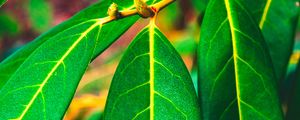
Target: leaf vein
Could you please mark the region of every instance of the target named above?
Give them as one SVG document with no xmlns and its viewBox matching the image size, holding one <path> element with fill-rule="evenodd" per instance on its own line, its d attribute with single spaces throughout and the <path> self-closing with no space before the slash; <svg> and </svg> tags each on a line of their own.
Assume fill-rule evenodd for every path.
<svg viewBox="0 0 300 120">
<path fill-rule="evenodd" d="M 112 107 L 112 112 L 114 112 L 115 107 L 118 102 L 122 96 L 126 95 L 127 94 L 140 88 L 150 83 L 148 82 L 141 84 L 135 87 L 125 91 L 126 92 L 122 93 L 115 98 L 115 101 Z"/>
<path fill-rule="evenodd" d="M 270 119 L 261 113 L 256 109 L 252 106 L 241 99 L 240 98 L 240 102 L 246 106 L 251 109 L 255 112 L 259 114 L 257 115 L 259 115 L 265 119 L 267 120 L 271 120 Z"/>
<path fill-rule="evenodd" d="M 79 38 L 75 41 L 74 42 L 62 57 L 58 60 L 60 62 L 57 62 L 55 66 L 54 66 L 46 77 L 43 81 L 38 89 L 34 94 L 32 98 L 29 102 L 28 104 L 21 114 L 18 118 L 15 119 L 17 120 L 21 120 L 25 115 L 37 97 L 38 95 L 42 90 L 44 86 L 48 81 L 51 77 L 58 67 L 64 60 L 69 54 L 76 46 L 88 33 L 89 32 L 93 29 L 99 24 L 101 24 L 101 22 L 99 21 L 97 22 L 92 25 L 86 30 L 83 33 Z"/>
<path fill-rule="evenodd" d="M 221 75 L 225 70 L 229 64 L 230 62 L 233 58 L 232 55 L 227 61 L 224 66 L 223 66 L 221 71 L 217 74 L 216 78 L 213 80 L 214 82 L 210 91 L 209 101 L 210 100 L 211 102 L 212 97 L 215 87 L 217 81 Z"/>
<path fill-rule="evenodd" d="M 137 113 L 131 120 L 134 120 L 140 115 L 151 108 L 150 107 L 149 105 L 148 107 Z"/>
<path fill-rule="evenodd" d="M 262 74 L 261 74 L 254 69 L 250 64 L 241 58 L 242 57 L 237 56 L 238 61 L 239 60 L 249 67 L 260 79 L 264 87 L 264 88 L 269 95 L 271 96 L 271 94 L 267 88 L 264 81 Z"/>
<path fill-rule="evenodd" d="M 165 96 L 156 91 L 154 91 L 154 95 L 155 94 L 164 99 L 170 103 L 171 103 L 174 108 L 184 116 L 186 120 L 187 120 L 187 116 L 186 113 L 185 113 L 179 109 L 179 107 L 171 100 Z"/>
<path fill-rule="evenodd" d="M 187 90 L 187 85 L 186 84 L 180 76 L 174 73 L 168 68 L 160 62 L 156 60 L 154 60 L 154 62 L 166 69 L 171 75 L 178 78 L 183 84 L 185 89 L 192 98 L 192 95 L 188 89 Z"/>
</svg>

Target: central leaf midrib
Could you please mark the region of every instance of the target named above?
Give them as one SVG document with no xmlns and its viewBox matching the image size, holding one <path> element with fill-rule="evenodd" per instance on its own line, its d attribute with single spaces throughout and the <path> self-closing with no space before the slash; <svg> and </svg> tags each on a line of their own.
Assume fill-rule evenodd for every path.
<svg viewBox="0 0 300 120">
<path fill-rule="evenodd" d="M 154 120 L 154 96 L 155 92 L 154 87 L 154 38 L 155 30 L 154 32 L 155 27 L 155 23 L 154 19 L 152 19 L 150 24 L 149 25 L 149 55 L 150 59 L 149 57 L 150 65 L 150 120 Z"/>
<path fill-rule="evenodd" d="M 236 38 L 234 29 L 234 24 L 232 15 L 231 11 L 230 4 L 229 0 L 224 0 L 228 18 L 231 32 L 232 41 L 233 53 L 234 65 L 235 77 L 236 87 L 237 99 L 239 114 L 239 119 L 242 120 L 243 120 L 242 117 L 241 111 L 240 98 L 240 94 L 239 81 L 237 65 L 238 56 L 236 42 Z"/>
<path fill-rule="evenodd" d="M 259 25 L 260 29 L 263 29 L 267 16 L 267 15 L 269 11 L 270 5 L 272 1 L 273 0 L 267 0 L 266 4 L 264 8 L 263 14 L 260 21 Z"/>
</svg>

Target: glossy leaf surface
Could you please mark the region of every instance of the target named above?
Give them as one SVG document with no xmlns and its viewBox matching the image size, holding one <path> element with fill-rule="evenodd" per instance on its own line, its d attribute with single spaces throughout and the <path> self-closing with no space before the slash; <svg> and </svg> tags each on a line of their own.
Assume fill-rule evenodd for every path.
<svg viewBox="0 0 300 120">
<path fill-rule="evenodd" d="M 111 22 L 106 24 L 102 24 L 103 19 L 97 19 L 107 16 L 106 11 L 110 4 L 109 1 L 96 4 L 84 10 L 69 20 L 63 23 L 42 35 L 19 51 L 1 63 L 0 67 L 1 75 L 0 108 L 0 113 L 6 113 L 4 114 L 0 114 L 0 119 L 62 119 L 63 116 L 71 100 L 76 89 L 77 85 L 90 61 L 109 46 L 113 42 L 131 25 L 137 20 L 137 16 L 135 16 Z"/>
<path fill-rule="evenodd" d="M 250 12 L 254 18 L 257 22 L 262 32 L 270 52 L 271 57 L 276 75 L 277 79 L 283 79 L 286 72 L 289 59 L 292 52 L 294 41 L 295 31 L 297 23 L 297 19 L 299 15 L 299 6 L 296 5 L 296 0 L 259 0 L 255 1 L 249 0 L 240 0 L 243 1 L 245 6 Z"/>
<path fill-rule="evenodd" d="M 161 119 L 161 120 L 168 119 L 177 120 L 181 119 L 198 120 L 200 119 L 200 113 L 196 95 L 190 75 L 181 58 L 164 35 L 152 24 L 150 26 L 141 31 L 133 41 L 127 50 L 118 67 L 112 82 L 111 85 L 104 115 L 104 119 L 108 120 L 125 119 L 142 119 L 146 120 Z"/>
<path fill-rule="evenodd" d="M 201 98 L 201 103 L 203 118 L 207 120 L 222 119 L 226 120 L 228 119 L 232 120 L 239 119 L 243 120 L 250 119 L 270 119 L 274 120 L 278 119 L 282 119 L 282 114 L 274 81 L 276 78 L 273 69 L 270 56 L 265 42 L 258 26 L 256 22 L 247 11 L 240 0 L 212 0 L 208 5 L 202 26 L 201 38 L 200 39 L 198 55 L 199 75 L 199 95 Z"/>
</svg>

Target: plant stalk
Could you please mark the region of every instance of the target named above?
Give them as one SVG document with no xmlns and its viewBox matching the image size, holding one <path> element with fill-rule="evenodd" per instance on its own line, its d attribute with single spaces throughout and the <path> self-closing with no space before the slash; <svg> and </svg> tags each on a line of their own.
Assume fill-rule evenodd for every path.
<svg viewBox="0 0 300 120">
<path fill-rule="evenodd" d="M 121 11 L 119 12 L 120 16 L 121 17 L 113 16 L 109 16 L 102 18 L 100 18 L 101 22 L 99 23 L 104 24 L 105 24 L 117 19 L 120 19 L 131 16 L 138 14 L 137 10 L 135 9 L 131 10 L 127 10 Z M 162 1 L 161 1 L 155 4 L 148 6 L 156 13 L 157 13 L 164 8 L 176 0 L 164 0 Z"/>
</svg>

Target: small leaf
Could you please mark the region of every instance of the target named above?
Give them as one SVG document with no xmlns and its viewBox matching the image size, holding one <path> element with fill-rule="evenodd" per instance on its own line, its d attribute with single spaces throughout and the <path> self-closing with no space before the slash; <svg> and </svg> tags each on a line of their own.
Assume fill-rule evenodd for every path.
<svg viewBox="0 0 300 120">
<path fill-rule="evenodd" d="M 87 66 L 91 60 L 108 47 L 112 43 L 131 25 L 137 20 L 137 16 L 135 16 L 120 20 L 111 22 L 106 24 L 102 24 L 103 19 L 99 19 L 107 16 L 106 11 L 111 3 L 101 2 L 100 4 L 96 4 L 79 13 L 74 17 L 42 35 L 9 58 L 0 64 L 1 75 L 1 85 L 4 85 L 0 91 L 0 113 L 6 113 L 4 114 L 0 114 L 0 119 L 62 119 L 67 108 L 73 96 L 79 81 L 85 71 Z M 109 34 L 113 32 L 115 34 Z"/>
<path fill-rule="evenodd" d="M 196 95 L 192 81 L 187 69 L 179 55 L 166 38 L 152 23 L 150 26 L 141 31 L 133 41 L 125 53 L 118 67 L 112 82 L 111 85 L 104 115 L 104 119 L 114 120 L 119 119 L 162 119 L 160 120 L 169 119 L 175 120 L 177 119 L 200 120 L 200 113 Z"/>
<path fill-rule="evenodd" d="M 256 120 L 267 119 L 278 120 L 282 119 L 282 114 L 277 92 L 275 81 L 276 79 L 268 49 L 262 35 L 256 22 L 240 2 L 239 0 L 212 0 L 208 5 L 202 26 L 201 38 L 200 39 L 198 55 L 199 75 L 199 93 L 203 115 L 204 120 L 220 119 L 229 120 L 241 119 L 252 119 Z"/>
</svg>

